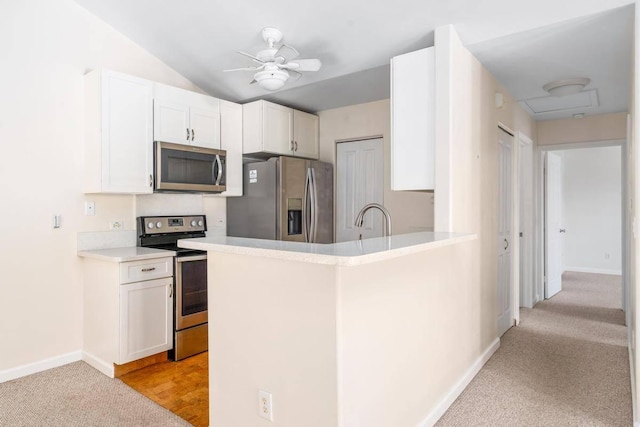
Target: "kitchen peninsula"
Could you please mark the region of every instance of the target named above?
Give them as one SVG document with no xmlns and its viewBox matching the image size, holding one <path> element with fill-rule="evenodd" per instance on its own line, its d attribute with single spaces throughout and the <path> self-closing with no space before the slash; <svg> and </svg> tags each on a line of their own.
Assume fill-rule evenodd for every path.
<svg viewBox="0 0 640 427">
<path fill-rule="evenodd" d="M 485 333 L 479 302 L 496 295 L 481 295 L 478 238 L 471 234 L 422 232 L 326 245 L 227 237 L 211 237 L 178 241 L 181 247 L 208 251 L 210 380 L 210 423 L 211 427 L 258 426 L 401 426 L 432 425 L 465 386 L 469 372 L 479 368 L 499 345 L 495 335 Z M 259 416 L 258 390 L 269 392 L 272 398 L 272 424 Z"/>
</svg>

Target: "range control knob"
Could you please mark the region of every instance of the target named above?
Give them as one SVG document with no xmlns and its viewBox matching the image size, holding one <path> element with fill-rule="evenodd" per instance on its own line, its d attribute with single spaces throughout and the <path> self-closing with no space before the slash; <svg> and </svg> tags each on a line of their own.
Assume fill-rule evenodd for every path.
<svg viewBox="0 0 640 427">
<path fill-rule="evenodd" d="M 203 221 L 201 220 L 198 221 L 198 226 L 202 227 L 203 225 Z"/>
<path fill-rule="evenodd" d="M 162 227 L 162 222 L 158 221 L 156 224 L 156 226 L 158 229 Z"/>
<path fill-rule="evenodd" d="M 197 223 L 195 220 L 192 220 L 190 223 L 191 227 L 196 227 Z"/>
<path fill-rule="evenodd" d="M 153 222 L 149 222 L 147 225 L 147 226 L 149 229 L 153 229 L 154 228 L 154 224 Z"/>
</svg>

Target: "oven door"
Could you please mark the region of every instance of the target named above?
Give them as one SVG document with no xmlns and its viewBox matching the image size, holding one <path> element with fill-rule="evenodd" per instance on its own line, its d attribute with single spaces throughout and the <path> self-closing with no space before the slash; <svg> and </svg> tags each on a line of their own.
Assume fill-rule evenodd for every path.
<svg viewBox="0 0 640 427">
<path fill-rule="evenodd" d="M 155 168 L 155 191 L 170 191 L 175 192 L 180 191 L 205 193 L 209 192 L 218 193 L 226 190 L 226 151 L 221 150 L 162 142 L 157 141 L 154 154 Z"/>
<path fill-rule="evenodd" d="M 208 318 L 207 281 L 207 257 L 205 253 L 204 255 L 193 255 L 175 258 L 176 312 L 176 330 L 180 330 L 206 323 Z"/>
</svg>

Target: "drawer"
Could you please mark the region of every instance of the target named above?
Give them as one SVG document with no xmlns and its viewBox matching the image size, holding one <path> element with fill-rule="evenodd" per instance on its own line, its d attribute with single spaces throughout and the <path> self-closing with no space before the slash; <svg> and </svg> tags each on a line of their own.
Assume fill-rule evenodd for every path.
<svg viewBox="0 0 640 427">
<path fill-rule="evenodd" d="M 120 263 L 120 283 L 123 284 L 173 276 L 173 257 L 165 257 L 163 258 L 148 259 L 139 261 L 124 262 Z"/>
</svg>

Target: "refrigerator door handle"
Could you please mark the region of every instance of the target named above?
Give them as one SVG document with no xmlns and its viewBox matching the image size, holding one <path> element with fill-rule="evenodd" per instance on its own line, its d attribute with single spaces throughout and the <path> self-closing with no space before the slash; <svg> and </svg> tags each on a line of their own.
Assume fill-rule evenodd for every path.
<svg viewBox="0 0 640 427">
<path fill-rule="evenodd" d="M 312 223 L 311 242 L 315 243 L 317 239 L 318 219 L 318 194 L 317 183 L 315 173 L 315 169 L 311 168 L 312 199 L 312 208 L 311 213 Z"/>
<path fill-rule="evenodd" d="M 302 221 L 303 237 L 305 242 L 309 242 L 310 238 L 309 227 L 310 225 L 307 219 L 307 215 L 309 206 L 310 186 L 311 177 L 310 173 L 310 169 L 307 169 L 305 184 L 304 189 L 303 207 L 302 212 Z"/>
</svg>

